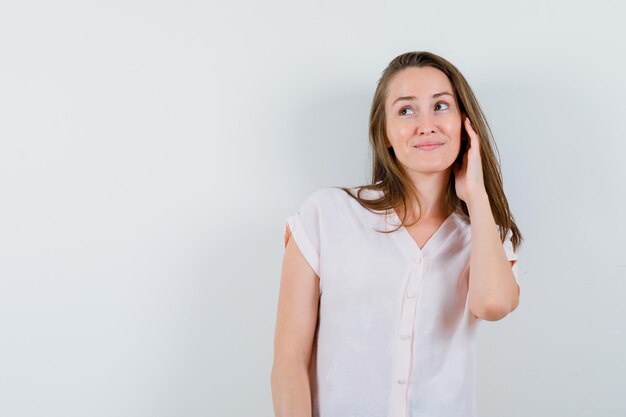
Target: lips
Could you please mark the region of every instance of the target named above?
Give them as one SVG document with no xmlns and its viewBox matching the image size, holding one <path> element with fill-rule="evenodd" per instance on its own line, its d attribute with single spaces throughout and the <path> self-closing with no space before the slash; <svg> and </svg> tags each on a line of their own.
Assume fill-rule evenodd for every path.
<svg viewBox="0 0 626 417">
<path fill-rule="evenodd" d="M 444 143 L 437 141 L 425 141 L 413 147 L 421 151 L 428 151 L 437 149 L 444 145 L 442 144 Z"/>
<path fill-rule="evenodd" d="M 416 144 L 415 147 L 431 147 L 435 145 L 440 145 L 443 143 L 439 141 L 426 141 L 421 143 L 420 142 L 417 146 Z"/>
</svg>

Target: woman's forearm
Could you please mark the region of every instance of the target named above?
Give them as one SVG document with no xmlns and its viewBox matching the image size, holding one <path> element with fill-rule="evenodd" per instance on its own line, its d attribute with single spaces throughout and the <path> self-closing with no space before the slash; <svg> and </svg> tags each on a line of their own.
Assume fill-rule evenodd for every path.
<svg viewBox="0 0 626 417">
<path fill-rule="evenodd" d="M 275 417 L 312 417 L 310 385 L 308 370 L 301 363 L 279 364 L 275 363 L 272 368 L 271 379 L 271 387 Z"/>
<path fill-rule="evenodd" d="M 467 203 L 471 221 L 471 244 L 469 290 L 469 306 L 471 311 L 481 319 L 493 321 L 501 319 L 514 309 L 519 302 L 518 286 L 509 261 L 506 256 L 491 209 L 489 199 L 485 193 L 477 196 Z"/>
</svg>

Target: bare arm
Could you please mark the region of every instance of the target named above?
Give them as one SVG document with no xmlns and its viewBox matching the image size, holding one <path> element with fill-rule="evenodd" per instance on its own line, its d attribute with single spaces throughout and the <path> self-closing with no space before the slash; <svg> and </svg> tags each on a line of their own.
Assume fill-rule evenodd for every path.
<svg viewBox="0 0 626 417">
<path fill-rule="evenodd" d="M 479 195 L 467 205 L 470 213 L 472 239 L 470 261 L 469 306 L 471 311 L 478 317 L 485 320 L 493 321 L 500 320 L 516 308 L 519 302 L 519 288 L 512 271 L 513 261 L 508 261 L 500 239 L 496 224 L 490 207 L 487 195 Z"/>
<path fill-rule="evenodd" d="M 285 250 L 283 259 L 274 344 L 274 358 L 271 376 L 271 386 L 275 417 L 310 417 L 312 413 L 309 375 L 308 371 L 311 358 L 312 346 L 317 320 L 319 297 L 319 279 L 300 251 L 288 230 L 285 236 Z"/>
</svg>

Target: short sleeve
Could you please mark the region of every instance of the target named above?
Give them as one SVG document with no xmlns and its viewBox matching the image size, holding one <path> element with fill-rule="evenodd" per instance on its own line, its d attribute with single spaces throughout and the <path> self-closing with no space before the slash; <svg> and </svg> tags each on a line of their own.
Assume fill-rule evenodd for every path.
<svg viewBox="0 0 626 417">
<path fill-rule="evenodd" d="M 284 246 L 286 247 L 288 240 L 290 236 L 294 238 L 296 244 L 306 260 L 320 278 L 320 215 L 319 192 L 315 192 L 308 196 L 299 209 L 297 213 L 291 216 L 286 219 L 285 229 Z"/>
<path fill-rule="evenodd" d="M 503 247 L 508 260 L 511 261 L 517 261 L 513 264 L 512 271 L 519 286 L 518 271 L 517 272 L 518 265 L 518 258 L 519 260 L 518 254 L 514 251 L 511 239 L 512 235 L 512 231 L 510 229 L 507 234 L 503 243 Z"/>
</svg>

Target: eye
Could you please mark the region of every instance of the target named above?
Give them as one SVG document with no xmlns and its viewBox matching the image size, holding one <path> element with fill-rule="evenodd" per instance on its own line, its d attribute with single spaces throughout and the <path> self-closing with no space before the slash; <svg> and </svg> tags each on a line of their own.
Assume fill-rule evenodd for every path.
<svg viewBox="0 0 626 417">
<path fill-rule="evenodd" d="M 413 110 L 409 107 L 402 107 L 404 108 L 400 109 L 399 113 L 401 114 L 399 115 L 406 115 L 406 113 L 404 113 L 404 110 L 411 110 L 411 111 Z"/>
<path fill-rule="evenodd" d="M 445 102 L 438 102 L 436 105 L 436 106 L 440 104 L 442 104 L 446 106 L 446 110 L 448 108 L 448 104 Z"/>
</svg>

